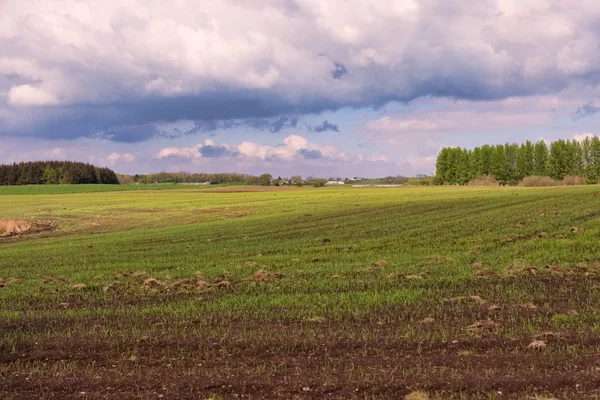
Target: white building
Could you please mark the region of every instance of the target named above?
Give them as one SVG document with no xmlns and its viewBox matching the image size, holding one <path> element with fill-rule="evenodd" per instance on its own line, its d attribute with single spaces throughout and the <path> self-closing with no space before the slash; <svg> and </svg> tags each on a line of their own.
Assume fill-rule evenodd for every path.
<svg viewBox="0 0 600 400">
<path fill-rule="evenodd" d="M 325 184 L 330 185 L 343 185 L 346 183 L 343 181 L 329 181 Z"/>
</svg>

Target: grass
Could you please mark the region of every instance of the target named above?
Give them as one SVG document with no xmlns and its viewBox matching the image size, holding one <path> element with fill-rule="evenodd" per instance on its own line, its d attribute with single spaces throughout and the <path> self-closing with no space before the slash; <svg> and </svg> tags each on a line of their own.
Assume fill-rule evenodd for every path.
<svg viewBox="0 0 600 400">
<path fill-rule="evenodd" d="M 53 230 L 0 238 L 0 389 L 3 398 L 68 397 L 104 398 L 121 395 L 132 398 L 176 397 L 181 398 L 262 398 L 401 398 L 414 392 L 430 398 L 525 398 L 529 397 L 592 398 L 598 394 L 600 310 L 600 265 L 598 187 L 512 188 L 495 187 L 325 188 L 253 188 L 166 190 L 87 192 L 84 187 L 51 186 L 33 197 L 34 189 L 0 196 L 0 218 L 52 224 Z"/>
<path fill-rule="evenodd" d="M 45 194 L 64 194 L 81 193 L 100 192 L 152 190 L 152 191 L 161 190 L 199 190 L 224 186 L 225 185 L 198 186 L 194 185 L 172 184 L 123 184 L 119 185 L 107 184 L 82 184 L 78 185 L 33 185 L 11 186 L 0 186 L 0 195 L 22 195 Z"/>
</svg>

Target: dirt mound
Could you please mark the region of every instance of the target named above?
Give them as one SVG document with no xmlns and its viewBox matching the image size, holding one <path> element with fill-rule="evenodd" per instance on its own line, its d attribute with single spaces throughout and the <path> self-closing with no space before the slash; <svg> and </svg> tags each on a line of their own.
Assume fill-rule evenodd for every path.
<svg viewBox="0 0 600 400">
<path fill-rule="evenodd" d="M 29 232 L 32 227 L 31 222 L 24 220 L 0 219 L 0 236 L 10 236 L 22 234 Z"/>
<path fill-rule="evenodd" d="M 46 222 L 32 222 L 25 220 L 4 219 L 0 219 L 0 237 L 7 237 L 12 236 L 23 235 L 31 233 L 53 230 L 56 228 L 56 224 L 54 221 Z"/>
</svg>

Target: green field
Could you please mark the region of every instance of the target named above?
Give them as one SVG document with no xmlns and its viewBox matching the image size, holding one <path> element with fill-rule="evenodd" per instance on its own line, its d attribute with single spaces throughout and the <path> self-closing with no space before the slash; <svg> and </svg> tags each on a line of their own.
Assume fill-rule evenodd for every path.
<svg viewBox="0 0 600 400">
<path fill-rule="evenodd" d="M 0 239 L 0 377 L 0 399 L 62 398 L 193 398 L 402 398 L 411 392 L 424 391 L 431 398 L 600 398 L 600 186 L 537 188 L 472 187 L 349 188 L 203 188 L 161 185 L 161 190 L 138 190 L 132 185 L 116 189 L 64 186 L 17 189 L 0 187 L 0 219 L 25 219 L 54 229 Z"/>
</svg>

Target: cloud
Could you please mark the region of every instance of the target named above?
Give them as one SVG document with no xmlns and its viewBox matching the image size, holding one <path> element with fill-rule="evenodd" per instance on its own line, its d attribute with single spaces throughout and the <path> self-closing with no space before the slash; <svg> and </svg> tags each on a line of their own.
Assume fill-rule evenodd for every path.
<svg viewBox="0 0 600 400">
<path fill-rule="evenodd" d="M 297 153 L 306 159 L 315 160 L 323 158 L 323 154 L 319 150 L 309 149 L 301 149 L 297 151 Z"/>
<path fill-rule="evenodd" d="M 233 0 L 209 2 L 198 8 L 194 0 L 183 0 L 176 5 L 138 0 L 102 3 L 89 0 L 3 0 L 0 30 L 0 135 L 55 138 L 101 137 L 127 143 L 163 136 L 158 125 L 184 120 L 198 122 L 198 129 L 224 129 L 230 121 L 275 132 L 295 125 L 290 119 L 345 108 L 380 107 L 392 101 L 409 102 L 419 98 L 468 100 L 475 102 L 548 95 L 594 86 L 600 77 L 599 29 L 600 11 L 594 1 L 584 0 L 573 2 L 492 0 L 474 4 L 453 0 L 385 0 L 374 2 L 354 0 L 307 1 L 258 0 L 250 3 Z M 588 115 L 596 108 L 592 103 L 575 114 Z"/>
<path fill-rule="evenodd" d="M 339 63 L 335 62 L 337 63 L 334 63 L 335 68 L 334 69 L 332 72 L 332 77 L 335 79 L 341 79 L 342 76 L 348 73 L 347 69 L 346 68 L 343 64 Z"/>
<path fill-rule="evenodd" d="M 52 148 L 52 149 L 45 152 L 44 151 L 44 156 L 45 156 L 53 160 L 55 160 L 64 159 L 66 156 L 66 152 L 64 148 L 56 147 L 57 148 Z"/>
<path fill-rule="evenodd" d="M 174 147 L 164 148 L 154 155 L 156 159 L 178 158 L 185 159 L 213 158 L 228 157 L 233 157 L 237 155 L 237 152 L 228 146 L 219 145 L 215 145 L 213 141 L 208 138 L 201 143 L 189 148 L 178 148 Z"/>
<path fill-rule="evenodd" d="M 33 86 L 26 84 L 27 85 L 13 86 L 10 90 L 8 96 L 8 103 L 13 106 L 19 107 L 24 106 L 49 106 L 58 104 L 58 99 L 53 95 Z"/>
<path fill-rule="evenodd" d="M 227 156 L 234 156 L 236 153 L 229 151 L 225 146 L 206 145 L 199 148 L 199 151 L 202 157 L 213 158 Z"/>
<path fill-rule="evenodd" d="M 114 164 L 117 162 L 131 162 L 135 161 L 135 157 L 133 154 L 129 153 L 120 154 L 115 152 L 113 152 L 106 157 L 106 162 L 110 164 Z"/>
<path fill-rule="evenodd" d="M 328 131 L 332 131 L 339 132 L 339 130 L 338 125 L 331 123 L 327 120 L 325 120 L 319 125 L 314 128 L 314 131 L 319 133 Z"/>
<path fill-rule="evenodd" d="M 600 111 L 600 107 L 597 107 L 593 101 L 591 101 L 578 108 L 577 109 L 573 115 L 573 117 L 575 120 L 595 115 L 597 113 Z"/>
<path fill-rule="evenodd" d="M 583 134 L 576 134 L 570 137 L 571 138 L 565 138 L 564 136 L 553 138 L 549 138 L 544 136 L 540 136 L 535 140 L 540 141 L 542 141 L 549 145 L 554 141 L 561 139 L 563 139 L 570 140 L 568 139 L 574 140 L 579 142 L 583 142 L 586 138 L 591 138 L 597 135 L 590 133 L 585 133 Z"/>
<path fill-rule="evenodd" d="M 589 138 L 590 139 L 597 135 L 594 134 L 592 133 L 584 133 L 586 134 L 582 134 L 574 135 L 573 138 L 575 140 L 578 142 L 582 142 Z"/>
<path fill-rule="evenodd" d="M 187 148 L 179 148 L 171 147 L 162 149 L 155 154 L 155 159 L 177 158 L 182 159 L 196 160 L 206 158 L 236 158 L 255 159 L 270 162 L 292 162 L 300 160 L 320 160 L 330 162 L 353 162 L 365 160 L 364 156 L 349 156 L 335 146 L 310 143 L 306 138 L 296 135 L 288 135 L 281 144 L 273 146 L 246 141 L 236 146 L 227 144 L 217 145 L 211 140 L 207 139 L 200 144 Z M 375 158 L 367 158 L 373 161 L 383 161 L 380 156 Z"/>
</svg>

